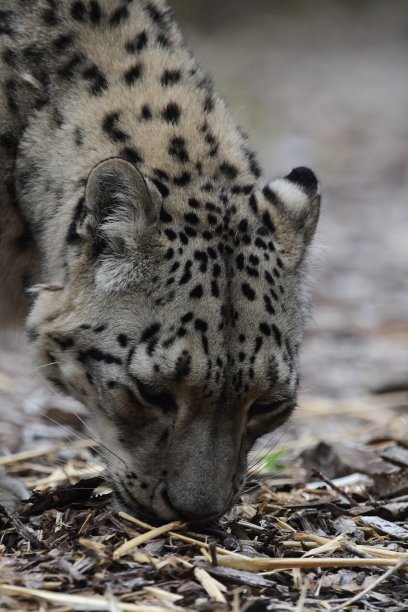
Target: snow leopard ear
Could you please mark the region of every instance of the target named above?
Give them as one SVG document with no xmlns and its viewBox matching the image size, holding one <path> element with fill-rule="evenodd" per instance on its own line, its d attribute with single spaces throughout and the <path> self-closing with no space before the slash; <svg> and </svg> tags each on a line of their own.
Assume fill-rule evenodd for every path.
<svg viewBox="0 0 408 612">
<path fill-rule="evenodd" d="M 99 251 L 121 253 L 128 247 L 132 248 L 139 235 L 150 225 L 157 220 L 159 212 L 159 205 L 157 194 L 149 190 L 147 182 L 139 171 L 130 163 L 120 158 L 112 158 L 103 161 L 92 169 L 89 175 L 85 191 L 84 205 L 77 229 L 78 234 L 89 239 Z"/>
<path fill-rule="evenodd" d="M 275 179 L 265 186 L 262 192 L 269 205 L 271 216 L 275 221 L 276 238 L 281 248 L 282 254 L 286 254 L 295 266 L 299 264 L 303 257 L 315 234 L 320 211 L 320 186 L 317 178 L 311 170 L 305 167 L 294 168 L 286 177 Z"/>
</svg>

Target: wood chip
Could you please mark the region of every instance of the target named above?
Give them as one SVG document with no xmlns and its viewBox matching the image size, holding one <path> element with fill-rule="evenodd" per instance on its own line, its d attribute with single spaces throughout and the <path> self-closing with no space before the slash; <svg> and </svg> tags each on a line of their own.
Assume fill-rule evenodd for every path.
<svg viewBox="0 0 408 612">
<path fill-rule="evenodd" d="M 371 527 L 375 530 L 393 537 L 395 539 L 407 541 L 408 539 L 408 530 L 382 518 L 378 516 L 361 516 L 360 521 L 367 525 Z"/>
<path fill-rule="evenodd" d="M 381 457 L 386 460 L 400 467 L 408 467 L 408 449 L 399 445 L 394 445 L 389 447 L 388 447 L 381 452 Z"/>
<path fill-rule="evenodd" d="M 151 587 L 147 586 L 149 587 L 144 587 L 144 591 L 149 593 L 155 596 L 159 600 L 166 604 L 170 603 L 174 603 L 183 599 L 182 595 L 171 593 L 163 589 L 156 587 Z"/>
<path fill-rule="evenodd" d="M 220 603 L 227 603 L 226 599 L 222 592 L 222 591 L 226 592 L 226 587 L 212 577 L 205 569 L 198 567 L 194 568 L 194 574 L 196 578 L 211 598 Z"/>
</svg>

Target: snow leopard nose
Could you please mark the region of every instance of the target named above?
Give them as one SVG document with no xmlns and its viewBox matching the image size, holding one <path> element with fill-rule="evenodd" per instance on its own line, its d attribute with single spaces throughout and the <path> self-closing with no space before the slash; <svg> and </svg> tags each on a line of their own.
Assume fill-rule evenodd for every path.
<svg viewBox="0 0 408 612">
<path fill-rule="evenodd" d="M 212 504 L 210 508 L 208 504 L 200 503 L 200 500 L 195 500 L 196 503 L 190 503 L 191 509 L 187 509 L 183 507 L 183 503 L 180 499 L 180 503 L 174 503 L 172 499 L 170 498 L 167 489 L 161 493 L 162 495 L 168 505 L 182 518 L 188 521 L 202 521 L 209 520 L 220 515 L 220 511 L 215 510 Z"/>
<path fill-rule="evenodd" d="M 312 196 L 316 195 L 319 187 L 318 179 L 317 178 L 313 171 L 306 167 L 296 167 L 286 176 L 284 178 L 289 181 L 301 187 L 302 189 L 307 195 Z"/>
</svg>

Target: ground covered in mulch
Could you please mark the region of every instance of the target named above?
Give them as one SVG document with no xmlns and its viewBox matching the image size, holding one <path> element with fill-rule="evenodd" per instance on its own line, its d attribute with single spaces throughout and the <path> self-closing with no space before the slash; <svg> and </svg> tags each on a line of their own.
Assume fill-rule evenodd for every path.
<svg viewBox="0 0 408 612">
<path fill-rule="evenodd" d="M 247 492 L 228 517 L 206 529 L 176 524 L 156 529 L 116 511 L 109 491 L 103 485 L 96 443 L 85 434 L 83 407 L 47 391 L 25 345 L 14 338 L 0 338 L 0 465 L 38 493 L 14 515 L 0 513 L 0 608 L 15 610 L 200 610 L 263 611 L 408 610 L 408 509 L 408 327 L 407 224 L 408 150 L 406 73 L 408 6 L 403 0 L 355 2 L 190 1 L 176 0 L 191 44 L 250 135 L 268 176 L 287 173 L 295 165 L 311 165 L 322 179 L 323 204 L 318 241 L 320 256 L 315 260 L 314 317 L 308 328 L 304 350 L 302 394 L 295 418 L 274 436 L 259 444 L 252 458 Z"/>
<path fill-rule="evenodd" d="M 260 612 L 266 610 L 406 610 L 408 603 L 408 453 L 406 424 L 403 417 L 408 405 L 408 392 L 402 392 L 338 402 L 315 398 L 306 399 L 292 429 L 296 428 L 297 440 L 287 431 L 288 440 L 269 449 L 259 445 L 251 460 L 250 475 L 242 503 L 220 522 L 203 526 L 176 523 L 155 527 L 117 510 L 104 480 L 95 442 L 85 436 L 66 445 L 62 440 L 54 445 L 0 458 L 0 464 L 36 491 L 14 514 L 0 510 L 0 607 L 18 610 L 151 610 L 224 610 Z M 348 427 L 354 422 L 354 441 L 338 426 L 334 442 L 329 435 L 323 443 L 317 433 L 313 444 L 309 427 L 324 431 L 325 421 L 343 410 Z"/>
</svg>

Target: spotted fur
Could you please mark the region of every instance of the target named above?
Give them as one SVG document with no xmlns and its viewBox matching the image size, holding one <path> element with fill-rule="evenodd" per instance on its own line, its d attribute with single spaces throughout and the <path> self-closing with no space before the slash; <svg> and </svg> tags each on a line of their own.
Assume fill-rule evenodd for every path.
<svg viewBox="0 0 408 612">
<path fill-rule="evenodd" d="M 114 489 L 122 505 L 168 520 L 178 517 L 201 519 L 222 514 L 232 503 L 244 481 L 246 453 L 256 438 L 284 422 L 295 406 L 298 381 L 298 357 L 306 311 L 302 288 L 306 253 L 313 236 L 319 213 L 319 187 L 312 171 L 298 167 L 285 178 L 265 182 L 250 146 L 207 77 L 186 47 L 169 6 L 161 0 L 2 0 L 0 15 L 1 88 L 0 93 L 0 269 L 2 292 L 2 319 L 23 318 L 28 310 L 27 333 L 51 383 L 88 405 L 106 450 L 106 460 Z"/>
</svg>

